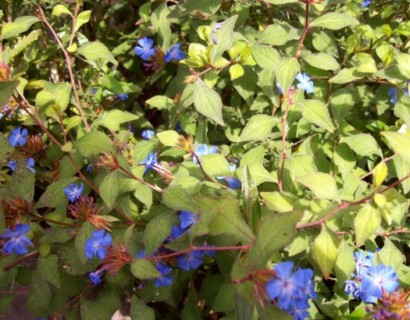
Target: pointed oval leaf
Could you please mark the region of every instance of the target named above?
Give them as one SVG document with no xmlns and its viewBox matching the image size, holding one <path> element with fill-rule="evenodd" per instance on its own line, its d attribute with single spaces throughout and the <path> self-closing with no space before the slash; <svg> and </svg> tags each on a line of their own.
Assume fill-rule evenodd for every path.
<svg viewBox="0 0 410 320">
<path fill-rule="evenodd" d="M 321 270 L 324 277 L 328 278 L 336 262 L 339 252 L 340 242 L 337 236 L 330 230 L 324 225 L 323 225 L 320 233 L 314 241 L 313 246 L 313 255 Z"/>
<path fill-rule="evenodd" d="M 209 87 L 199 78 L 194 85 L 194 105 L 197 111 L 201 114 L 205 116 L 214 121 L 222 126 L 224 126 L 222 111 L 223 106 L 221 98 L 216 91 Z"/>
<path fill-rule="evenodd" d="M 380 227 L 381 221 L 381 214 L 378 208 L 373 207 L 371 204 L 367 204 L 363 206 L 357 214 L 354 220 L 354 228 L 356 240 L 356 244 L 358 247 L 362 246 L 369 237 Z"/>
</svg>

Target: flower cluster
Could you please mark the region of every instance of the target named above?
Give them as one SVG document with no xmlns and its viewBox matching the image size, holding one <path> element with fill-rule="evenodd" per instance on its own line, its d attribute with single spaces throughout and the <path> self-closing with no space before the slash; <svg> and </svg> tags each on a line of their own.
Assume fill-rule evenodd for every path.
<svg viewBox="0 0 410 320">
<path fill-rule="evenodd" d="M 0 239 L 8 239 L 4 246 L 3 250 L 6 254 L 10 254 L 14 252 L 16 255 L 20 255 L 25 254 L 28 252 L 27 246 L 33 246 L 32 242 L 29 240 L 25 234 L 30 230 L 30 226 L 27 224 L 17 224 L 14 230 L 7 229 L 4 235 L 0 235 Z"/>
<path fill-rule="evenodd" d="M 135 54 L 145 61 L 148 61 L 152 58 L 157 54 L 157 50 L 154 45 L 154 41 L 147 37 L 145 37 L 138 40 L 138 46 L 134 47 Z M 166 63 L 173 61 L 179 61 L 185 58 L 185 54 L 180 50 L 181 43 L 176 43 L 171 49 L 167 51 L 163 58 Z"/>
<path fill-rule="evenodd" d="M 36 171 L 34 167 L 35 167 L 35 160 L 31 157 L 26 159 L 26 166 L 29 171 L 33 173 L 37 172 Z M 17 161 L 10 159 L 8 163 L 9 168 L 14 172 L 17 166 Z"/>
<path fill-rule="evenodd" d="M 347 280 L 345 283 L 345 291 L 346 295 L 352 294 L 355 299 L 359 298 L 366 303 L 374 303 L 386 293 L 393 293 L 399 286 L 398 278 L 396 273 L 393 268 L 383 265 L 374 266 L 374 255 L 372 252 L 356 251 L 354 254 L 356 264 L 355 273 L 352 274 L 353 280 Z"/>
<path fill-rule="evenodd" d="M 379 300 L 378 304 L 372 308 L 368 306 L 366 307 L 366 311 L 373 315 L 373 319 L 378 320 L 403 319 L 410 319 L 410 302 L 408 298 L 410 291 L 398 290 L 390 294 L 385 292 Z"/>
<path fill-rule="evenodd" d="M 279 263 L 273 268 L 276 274 L 274 278 L 269 281 L 266 285 L 266 291 L 270 299 L 281 309 L 289 313 L 295 320 L 304 320 L 308 315 L 309 304 L 308 302 L 310 298 L 316 298 L 316 294 L 314 290 L 313 275 L 313 271 L 310 269 L 304 269 L 300 268 L 293 272 L 294 264 L 291 260 L 285 262 Z"/>
</svg>

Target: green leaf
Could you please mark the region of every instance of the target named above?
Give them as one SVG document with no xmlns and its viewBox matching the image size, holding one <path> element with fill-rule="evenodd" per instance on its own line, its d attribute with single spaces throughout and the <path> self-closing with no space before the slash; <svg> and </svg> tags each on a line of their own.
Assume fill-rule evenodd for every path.
<svg viewBox="0 0 410 320">
<path fill-rule="evenodd" d="M 298 39 L 300 35 L 298 31 L 289 25 L 281 24 L 274 24 L 267 27 L 262 33 L 260 41 L 261 44 L 272 45 L 277 46 L 281 46 L 285 44 L 291 40 Z"/>
<path fill-rule="evenodd" d="M 409 164 L 410 164 L 410 137 L 404 134 L 403 134 L 396 132 L 389 132 L 385 131 L 381 133 L 387 140 L 388 144 L 393 151 L 398 154 L 405 161 Z"/>
<path fill-rule="evenodd" d="M 146 256 L 150 256 L 164 241 L 167 238 L 171 231 L 172 221 L 172 216 L 167 212 L 156 217 L 149 222 L 146 227 L 144 233 L 144 240 Z"/>
<path fill-rule="evenodd" d="M 329 12 L 315 19 L 311 22 L 309 26 L 310 28 L 317 27 L 321 27 L 327 29 L 334 30 L 338 30 L 348 26 L 355 26 L 359 24 L 359 21 L 353 17 L 347 14 L 345 14 L 334 12 Z"/>
<path fill-rule="evenodd" d="M 1 35 L 3 40 L 16 36 L 27 31 L 34 24 L 39 21 L 40 21 L 38 17 L 32 16 L 22 16 L 15 19 L 14 22 L 4 23 L 1 31 Z"/>
<path fill-rule="evenodd" d="M 364 245 L 365 241 L 380 227 L 381 221 L 381 214 L 378 208 L 376 208 L 370 204 L 365 204 L 356 215 L 354 219 L 354 227 L 356 242 L 356 246 L 360 247 L 360 246 Z"/>
<path fill-rule="evenodd" d="M 2 163 L 7 159 L 9 158 L 14 149 L 10 144 L 8 140 L 3 134 L 4 133 L 0 132 L 0 163 Z"/>
<path fill-rule="evenodd" d="M 91 10 L 88 10 L 81 12 L 77 17 L 74 28 L 74 33 L 75 33 L 79 30 L 81 26 L 89 22 L 89 21 L 91 17 Z"/>
<path fill-rule="evenodd" d="M 248 243 L 254 239 L 253 232 L 245 221 L 241 213 L 237 200 L 230 197 L 220 197 L 216 198 L 208 197 L 199 197 L 195 199 L 195 204 L 197 208 L 195 212 L 200 215 L 200 219 L 198 223 L 191 228 L 191 238 L 208 234 L 212 236 L 223 235 L 230 235 L 232 239 L 232 244 L 239 242 Z"/>
<path fill-rule="evenodd" d="M 338 74 L 333 77 L 329 80 L 330 83 L 339 84 L 343 84 L 351 82 L 355 80 L 362 79 L 364 76 L 357 71 L 356 68 L 345 68 L 341 70 L 340 70 Z"/>
<path fill-rule="evenodd" d="M 279 52 L 275 49 L 268 46 L 258 45 L 254 45 L 252 48 L 252 53 L 256 63 L 262 68 L 265 69 L 276 69 L 277 66 L 281 59 Z"/>
<path fill-rule="evenodd" d="M 393 242 L 386 237 L 384 240 L 384 245 L 382 249 L 376 253 L 376 257 L 380 260 L 381 263 L 387 266 L 390 266 L 396 270 L 400 267 L 405 259 L 401 251 L 395 246 Z"/>
<path fill-rule="evenodd" d="M 52 83 L 43 81 L 44 89 L 38 92 L 36 96 L 36 106 L 41 107 L 46 107 L 50 105 L 50 104 L 54 104 L 58 105 L 61 111 L 64 111 L 67 107 L 70 101 L 71 89 L 71 85 L 67 83 Z"/>
<path fill-rule="evenodd" d="M 57 4 L 53 9 L 52 11 L 52 15 L 55 16 L 59 17 L 64 14 L 66 14 L 72 16 L 72 14 L 68 8 L 65 5 L 61 4 Z"/>
<path fill-rule="evenodd" d="M 295 58 L 283 58 L 281 62 L 279 64 L 277 68 L 276 73 L 277 82 L 280 86 L 281 87 L 283 92 L 286 93 L 294 81 L 298 72 L 300 71 L 300 66 L 298 60 Z"/>
<path fill-rule="evenodd" d="M 180 136 L 176 131 L 172 130 L 165 130 L 167 131 L 163 131 L 157 134 L 157 136 L 160 142 L 165 146 L 174 147 L 178 145 L 179 145 L 180 137 Z"/>
<path fill-rule="evenodd" d="M 216 32 L 215 36 L 217 43 L 213 49 L 211 53 L 211 63 L 214 63 L 217 59 L 221 57 L 224 51 L 231 48 L 233 44 L 233 30 L 236 22 L 238 18 L 238 15 L 235 15 L 226 20 L 222 22 L 222 28 Z"/>
<path fill-rule="evenodd" d="M 224 283 L 220 288 L 215 298 L 214 305 L 213 303 L 212 309 L 216 312 L 228 312 L 232 310 L 234 310 L 235 306 L 235 286 L 231 283 Z"/>
<path fill-rule="evenodd" d="M 178 185 L 174 185 L 169 187 L 165 189 L 162 195 L 162 199 L 165 205 L 172 209 L 179 210 L 187 211 L 196 212 L 196 208 L 190 195 L 186 192 L 184 188 Z"/>
<path fill-rule="evenodd" d="M 91 131 L 79 139 L 75 145 L 75 149 L 85 158 L 89 158 L 95 155 L 105 152 L 112 152 L 113 150 L 112 143 L 108 136 L 103 133 L 99 131 Z"/>
<path fill-rule="evenodd" d="M 277 213 L 266 216 L 260 220 L 256 235 L 255 243 L 249 254 L 249 262 L 256 267 L 264 267 L 273 254 L 284 247 L 288 244 L 291 243 L 295 236 L 296 230 L 296 223 L 301 219 L 301 214 L 297 212 L 291 213 Z"/>
<path fill-rule="evenodd" d="M 304 60 L 310 65 L 316 68 L 323 70 L 329 70 L 334 71 L 339 70 L 340 66 L 336 59 L 331 55 L 326 53 L 314 53 L 316 54 L 312 54 L 302 55 L 303 60 Z"/>
<path fill-rule="evenodd" d="M 320 233 L 315 239 L 313 243 L 313 255 L 321 270 L 324 277 L 328 278 L 335 264 L 339 251 L 340 246 L 340 242 L 337 236 L 330 230 L 324 225 L 323 225 Z"/>
<path fill-rule="evenodd" d="M 356 93 L 356 89 L 353 87 L 347 87 L 338 90 L 333 93 L 330 100 L 330 107 L 332 111 L 333 118 L 337 124 L 338 123 L 347 116 L 350 110 L 352 109 L 358 98 Z"/>
<path fill-rule="evenodd" d="M 159 277 L 161 275 L 159 271 L 154 266 L 153 262 L 143 259 L 134 259 L 130 266 L 132 274 L 138 279 L 151 279 Z"/>
<path fill-rule="evenodd" d="M 262 140 L 268 136 L 271 132 L 273 127 L 278 121 L 277 119 L 267 115 L 259 114 L 261 115 L 255 115 L 250 118 L 242 132 L 240 138 L 240 142 L 247 141 L 253 141 Z"/>
<path fill-rule="evenodd" d="M 382 183 L 383 183 L 386 178 L 388 173 L 388 169 L 385 162 L 383 161 L 382 161 L 374 167 L 373 172 L 373 176 L 375 189 L 378 189 Z"/>
<path fill-rule="evenodd" d="M 157 95 L 147 100 L 146 103 L 147 104 L 152 107 L 156 108 L 159 110 L 173 110 L 171 109 L 175 108 L 175 101 L 170 98 L 165 96 Z"/>
<path fill-rule="evenodd" d="M 117 109 L 109 111 L 105 111 L 100 114 L 99 118 L 95 120 L 92 126 L 93 127 L 97 128 L 98 126 L 102 126 L 110 130 L 111 131 L 119 131 L 120 129 L 120 125 L 124 123 L 128 123 L 135 120 L 139 119 L 139 116 L 126 111 L 122 111 Z"/>
<path fill-rule="evenodd" d="M 245 72 L 243 76 L 233 81 L 232 83 L 234 87 L 241 97 L 245 100 L 248 105 L 252 105 L 253 102 L 256 89 L 256 84 L 258 79 L 257 75 L 249 66 L 245 66 L 244 68 L 244 72 Z"/>
<path fill-rule="evenodd" d="M 194 105 L 197 111 L 201 114 L 214 121 L 222 126 L 225 125 L 223 120 L 222 111 L 223 106 L 221 98 L 218 93 L 209 87 L 199 78 L 194 85 Z"/>
<path fill-rule="evenodd" d="M 0 105 L 3 105 L 7 103 L 12 95 L 14 91 L 17 87 L 19 85 L 19 81 L 17 80 L 12 80 L 10 81 L 0 81 Z"/>
<path fill-rule="evenodd" d="M 131 301 L 131 306 L 130 315 L 131 319 L 150 320 L 155 320 L 155 312 L 152 308 L 147 306 L 141 299 L 139 299 L 134 295 L 133 294 Z"/>
<path fill-rule="evenodd" d="M 200 158 L 201 163 L 204 170 L 208 175 L 212 177 L 221 176 L 231 176 L 232 174 L 230 170 L 228 161 L 226 159 L 223 155 L 219 154 L 208 154 L 210 155 L 205 155 Z"/>
<path fill-rule="evenodd" d="M 292 199 L 288 196 L 282 194 L 276 191 L 272 192 L 261 192 L 260 194 L 263 199 L 266 206 L 269 210 L 278 212 L 280 213 L 289 212 L 293 210 Z"/>
<path fill-rule="evenodd" d="M 296 104 L 301 108 L 303 117 L 307 122 L 312 123 L 330 132 L 334 132 L 335 128 L 330 117 L 327 106 L 319 100 L 302 100 Z"/>
<path fill-rule="evenodd" d="M 114 207 L 119 191 L 120 187 L 119 182 L 118 171 L 112 171 L 107 174 L 102 181 L 99 187 L 100 196 L 108 208 L 111 209 Z"/>
<path fill-rule="evenodd" d="M 49 310 L 50 304 L 52 297 L 52 293 L 50 288 L 47 282 L 41 279 L 41 278 L 37 272 L 33 272 L 30 292 L 27 298 L 26 306 L 28 311 L 32 314 L 37 316 L 41 316 L 45 317 L 49 314 Z"/>
<path fill-rule="evenodd" d="M 50 255 L 46 257 L 40 257 L 37 264 L 37 270 L 39 274 L 42 278 L 50 283 L 56 287 L 59 288 L 61 287 L 60 280 L 60 275 L 58 265 L 58 260 L 59 260 L 57 255 Z"/>
<path fill-rule="evenodd" d="M 98 41 L 93 42 L 88 42 L 82 45 L 77 49 L 77 53 L 84 57 L 90 64 L 96 67 L 104 65 L 108 63 L 112 63 L 113 65 L 117 65 L 118 63 L 107 47 L 102 43 Z"/>
<path fill-rule="evenodd" d="M 71 178 L 61 179 L 48 185 L 46 191 L 42 194 L 40 198 L 36 204 L 36 208 L 41 208 L 46 207 L 51 208 L 55 208 L 61 205 L 64 201 L 68 201 L 64 192 L 64 188 L 69 186 L 71 184 L 76 182 L 79 178 L 73 177 Z"/>
<path fill-rule="evenodd" d="M 338 190 L 335 179 L 332 175 L 324 173 L 316 173 L 301 177 L 298 177 L 296 181 L 300 183 L 312 191 L 316 197 L 320 199 L 337 200 L 339 199 L 339 195 Z"/>
<path fill-rule="evenodd" d="M 230 76 L 231 80 L 232 81 L 243 76 L 244 75 L 244 71 L 243 67 L 239 64 L 233 64 L 229 69 Z"/>
<path fill-rule="evenodd" d="M 381 150 L 376 141 L 370 134 L 366 134 L 360 133 L 362 134 L 358 134 L 346 137 L 342 137 L 340 140 L 341 143 L 346 143 L 357 155 L 369 157 L 368 156 L 373 154 L 377 155 L 382 156 Z"/>
</svg>

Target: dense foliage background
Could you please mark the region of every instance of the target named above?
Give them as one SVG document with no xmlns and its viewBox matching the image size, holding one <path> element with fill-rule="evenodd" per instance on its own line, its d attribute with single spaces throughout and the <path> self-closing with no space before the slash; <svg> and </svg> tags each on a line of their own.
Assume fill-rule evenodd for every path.
<svg viewBox="0 0 410 320">
<path fill-rule="evenodd" d="M 34 316 L 55 319 L 109 319 L 118 310 L 134 319 L 409 319 L 410 245 L 408 213 L 410 184 L 410 8 L 408 0 L 200 0 L 114 1 L 2 0 L 1 5 L 0 100 L 0 313 L 5 313 L 17 297 L 28 294 L 25 309 Z"/>
</svg>

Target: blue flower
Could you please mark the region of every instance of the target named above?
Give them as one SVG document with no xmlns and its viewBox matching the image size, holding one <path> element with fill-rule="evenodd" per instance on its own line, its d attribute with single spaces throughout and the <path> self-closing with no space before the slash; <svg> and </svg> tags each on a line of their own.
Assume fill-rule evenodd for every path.
<svg viewBox="0 0 410 320">
<path fill-rule="evenodd" d="M 276 276 L 268 282 L 265 288 L 270 299 L 275 300 L 280 308 L 290 313 L 295 315 L 294 319 L 304 319 L 305 312 L 301 309 L 307 309 L 309 306 L 307 302 L 312 297 L 316 296 L 313 286 L 313 271 L 310 269 L 299 269 L 294 273 L 292 272 L 294 264 L 291 260 L 277 264 L 274 268 Z"/>
<path fill-rule="evenodd" d="M 31 157 L 27 159 L 26 160 L 27 168 L 28 168 L 30 172 L 35 173 L 36 171 L 34 167 L 35 165 L 35 160 Z"/>
<path fill-rule="evenodd" d="M 307 301 L 308 300 L 304 300 L 299 299 L 295 300 L 294 300 L 288 311 L 292 316 L 294 320 L 302 320 L 306 319 L 309 315 L 309 312 L 307 311 L 310 307 Z"/>
<path fill-rule="evenodd" d="M 101 282 L 102 270 L 97 270 L 97 271 L 89 273 L 89 278 L 92 282 L 95 285 L 99 284 Z"/>
<path fill-rule="evenodd" d="M 372 266 L 374 257 L 374 253 L 372 252 L 366 252 L 361 250 L 359 251 L 354 252 L 354 256 L 356 263 L 356 269 L 357 275 L 361 276 L 364 272 L 366 272 L 368 268 Z"/>
<path fill-rule="evenodd" d="M 180 237 L 186 230 L 181 228 L 178 226 L 172 226 L 170 235 L 167 239 L 167 241 L 172 241 Z"/>
<path fill-rule="evenodd" d="M 283 94 L 283 90 L 280 84 L 278 83 L 276 83 L 276 85 L 279 95 L 282 95 Z"/>
<path fill-rule="evenodd" d="M 172 283 L 173 278 L 171 277 L 173 276 L 169 275 L 172 271 L 172 268 L 160 262 L 158 262 L 156 268 L 160 273 L 161 274 L 160 277 L 156 278 L 154 285 L 155 287 L 159 287 L 170 286 Z"/>
<path fill-rule="evenodd" d="M 195 154 L 200 158 L 201 156 L 218 153 L 218 148 L 214 146 L 210 146 L 205 144 L 200 144 L 195 151 Z M 193 162 L 197 164 L 198 162 L 195 156 L 193 159 Z"/>
<path fill-rule="evenodd" d="M 27 224 L 16 224 L 14 231 L 7 229 L 4 235 L 0 235 L 0 239 L 8 239 L 3 249 L 6 254 L 11 254 L 13 251 L 17 255 L 21 255 L 27 253 L 28 251 L 26 247 L 34 245 L 30 241 L 25 234 L 30 230 L 30 226 Z"/>
<path fill-rule="evenodd" d="M 23 129 L 20 127 L 18 127 L 13 130 L 12 130 L 8 139 L 10 143 L 13 147 L 19 146 L 23 146 L 25 145 L 27 141 L 27 137 L 28 133 L 27 129 Z"/>
<path fill-rule="evenodd" d="M 193 270 L 197 269 L 203 262 L 202 260 L 204 256 L 204 254 L 200 251 L 193 251 L 189 253 L 178 257 L 177 260 L 177 266 L 182 269 L 186 271 Z"/>
<path fill-rule="evenodd" d="M 361 7 L 364 8 L 370 6 L 372 2 L 372 0 L 363 0 L 362 4 L 361 2 Z"/>
<path fill-rule="evenodd" d="M 85 246 L 85 254 L 88 259 L 92 259 L 95 255 L 96 256 L 100 259 L 104 259 L 107 253 L 107 247 L 111 245 L 112 241 L 111 235 L 109 233 L 105 234 L 105 229 L 100 229 L 102 230 L 95 231 L 93 232 L 91 237 L 87 239 Z"/>
<path fill-rule="evenodd" d="M 183 229 L 185 229 L 199 222 L 200 218 L 201 217 L 197 214 L 191 212 L 185 211 L 181 211 L 179 216 L 180 222 L 180 227 Z"/>
<path fill-rule="evenodd" d="M 377 298 L 381 298 L 384 292 L 390 293 L 396 290 L 399 286 L 398 278 L 396 273 L 393 268 L 383 265 L 380 265 L 368 268 L 367 272 L 362 275 L 362 280 L 361 287 L 362 291 L 366 293 L 366 295 L 371 296 Z M 369 302 L 367 301 L 362 299 L 365 302 Z"/>
<path fill-rule="evenodd" d="M 85 171 L 86 169 L 86 172 L 91 173 L 93 169 L 93 165 L 94 164 L 91 163 L 87 164 Z"/>
<path fill-rule="evenodd" d="M 344 290 L 346 295 L 352 294 L 353 298 L 356 299 L 359 297 L 360 288 L 360 284 L 357 281 L 353 280 L 347 280 L 345 283 L 345 288 Z"/>
<path fill-rule="evenodd" d="M 84 186 L 83 183 L 78 184 L 74 183 L 75 184 L 71 184 L 66 188 L 64 188 L 64 191 L 66 195 L 70 202 L 72 202 L 72 203 L 79 199 L 82 194 L 84 190 Z"/>
<path fill-rule="evenodd" d="M 11 159 L 11 160 L 8 161 L 8 165 L 11 170 L 14 171 L 15 171 L 17 165 L 17 161 Z"/>
<path fill-rule="evenodd" d="M 305 73 L 298 73 L 296 77 L 296 79 L 300 82 L 297 84 L 297 88 L 298 88 L 305 91 L 307 93 L 313 93 L 314 84 L 310 77 Z"/>
<path fill-rule="evenodd" d="M 128 99 L 129 97 L 127 93 L 121 93 L 117 95 L 117 98 L 122 101 L 124 101 Z"/>
<path fill-rule="evenodd" d="M 158 164 L 157 159 L 157 154 L 156 152 L 152 152 L 148 154 L 148 156 L 139 164 L 142 164 L 146 166 L 144 173 L 145 174 L 156 165 Z"/>
<path fill-rule="evenodd" d="M 229 188 L 232 189 L 240 189 L 241 187 L 241 182 L 237 179 L 233 177 L 215 177 L 220 180 L 225 180 L 228 185 Z"/>
<path fill-rule="evenodd" d="M 172 60 L 177 61 L 181 60 L 185 58 L 185 54 L 180 50 L 180 43 L 176 43 L 171 49 L 167 51 L 166 55 L 164 56 L 164 60 L 168 63 L 172 61 Z"/>
<path fill-rule="evenodd" d="M 155 136 L 155 132 L 152 130 L 146 129 L 142 131 L 141 135 L 144 140 L 150 140 Z"/>
<path fill-rule="evenodd" d="M 398 91 L 396 87 L 392 87 L 388 90 L 388 94 L 390 98 L 389 100 L 391 103 L 396 104 L 398 99 Z"/>
<path fill-rule="evenodd" d="M 143 259 L 147 256 L 146 255 L 145 249 L 141 249 L 135 256 L 135 258 L 139 259 Z"/>
<path fill-rule="evenodd" d="M 178 121 L 178 122 L 175 129 L 177 132 L 181 132 L 183 129 L 180 121 Z"/>
<path fill-rule="evenodd" d="M 146 61 L 155 55 L 156 51 L 153 40 L 147 37 L 138 40 L 138 42 L 139 46 L 134 47 L 134 50 L 135 54 L 145 61 Z"/>
</svg>

